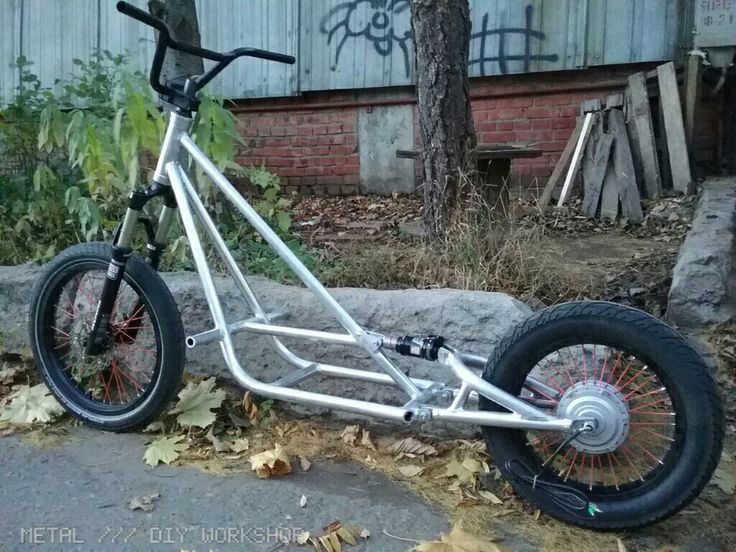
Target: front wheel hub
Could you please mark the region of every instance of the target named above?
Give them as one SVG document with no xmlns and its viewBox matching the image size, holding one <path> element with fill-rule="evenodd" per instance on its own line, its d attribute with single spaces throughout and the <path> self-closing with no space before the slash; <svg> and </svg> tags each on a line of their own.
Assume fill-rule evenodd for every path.
<svg viewBox="0 0 736 552">
<path fill-rule="evenodd" d="M 572 446 L 581 452 L 596 454 L 601 454 L 615 451 L 626 439 L 629 432 L 629 407 L 625 398 L 613 385 L 603 382 L 580 382 L 569 388 L 560 401 L 557 411 L 558 416 L 570 419 L 586 419 L 595 421 L 595 429 L 581 434 L 571 442 Z"/>
</svg>

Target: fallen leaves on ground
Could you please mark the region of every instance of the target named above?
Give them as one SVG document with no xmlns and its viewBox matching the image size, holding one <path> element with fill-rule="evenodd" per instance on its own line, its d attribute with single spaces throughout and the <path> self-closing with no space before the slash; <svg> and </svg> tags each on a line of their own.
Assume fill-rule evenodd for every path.
<svg viewBox="0 0 736 552">
<path fill-rule="evenodd" d="M 213 446 L 216 452 L 230 452 L 239 453 L 249 449 L 249 440 L 246 438 L 241 438 L 233 440 L 224 440 L 215 436 L 211 427 L 205 437 Z"/>
<path fill-rule="evenodd" d="M 49 392 L 45 384 L 39 384 L 34 386 L 22 385 L 16 388 L 7 399 L 11 401 L 0 409 L 0 421 L 7 421 L 14 424 L 27 424 L 35 422 L 48 423 L 64 412 L 63 408 Z"/>
<path fill-rule="evenodd" d="M 427 444 L 412 437 L 408 437 L 397 442 L 390 446 L 388 450 L 391 453 L 396 455 L 395 461 L 405 457 L 414 458 L 424 456 L 435 456 L 439 453 L 434 446 Z"/>
<path fill-rule="evenodd" d="M 243 397 L 242 404 L 243 411 L 245 415 L 249 421 L 251 425 L 257 425 L 259 416 L 259 410 L 257 405 L 253 399 L 253 395 L 250 391 L 246 391 Z"/>
<path fill-rule="evenodd" d="M 159 463 L 169 464 L 180 456 L 180 453 L 187 449 L 189 445 L 180 442 L 184 439 L 184 435 L 177 435 L 172 437 L 163 437 L 154 441 L 147 447 L 143 458 L 146 464 L 156 467 Z"/>
<path fill-rule="evenodd" d="M 441 533 L 439 541 L 421 541 L 414 549 L 415 552 L 505 552 L 506 549 L 493 540 L 484 540 L 461 529 L 456 525 L 449 534 Z"/>
<path fill-rule="evenodd" d="M 400 473 L 405 476 L 409 478 L 414 477 L 424 472 L 426 468 L 421 466 L 411 465 L 405 465 L 398 468 Z"/>
<path fill-rule="evenodd" d="M 131 510 L 141 510 L 145 512 L 149 512 L 153 511 L 154 507 L 154 502 L 160 498 L 160 493 L 154 493 L 154 494 L 131 498 L 128 503 L 128 508 Z"/>
<path fill-rule="evenodd" d="M 299 457 L 300 464 L 302 471 L 306 472 L 307 471 L 312 467 L 312 465 L 311 461 L 307 458 L 303 456 L 299 456 L 298 459 Z"/>
<path fill-rule="evenodd" d="M 206 428 L 216 420 L 216 413 L 211 410 L 219 408 L 225 398 L 226 394 L 222 389 L 214 390 L 215 378 L 211 378 L 198 383 L 189 382 L 183 390 L 178 394 L 179 401 L 171 413 L 178 413 L 177 422 L 183 427 L 195 427 Z"/>
<path fill-rule="evenodd" d="M 274 476 L 284 475 L 291 472 L 291 468 L 290 459 L 280 444 L 276 443 L 274 450 L 268 450 L 250 457 L 251 468 L 259 478 L 268 478 Z"/>
<path fill-rule="evenodd" d="M 5 363 L 0 371 L 0 384 L 8 385 L 12 384 L 16 377 L 20 374 L 22 370 L 22 366 L 11 366 Z"/>
<path fill-rule="evenodd" d="M 455 476 L 456 480 L 453 486 L 458 487 L 464 485 L 468 485 L 475 484 L 476 478 L 479 473 L 488 472 L 482 462 L 472 458 L 465 458 L 462 462 L 455 460 L 451 460 L 446 467 L 446 475 L 449 479 Z"/>
<path fill-rule="evenodd" d="M 297 543 L 301 545 L 311 545 L 316 552 L 341 552 L 343 543 L 347 544 L 351 546 L 355 546 L 359 540 L 370 538 L 370 532 L 358 525 L 354 524 L 344 524 L 339 521 L 334 521 L 326 527 L 319 536 L 306 532 L 301 533 L 297 539 Z"/>
</svg>

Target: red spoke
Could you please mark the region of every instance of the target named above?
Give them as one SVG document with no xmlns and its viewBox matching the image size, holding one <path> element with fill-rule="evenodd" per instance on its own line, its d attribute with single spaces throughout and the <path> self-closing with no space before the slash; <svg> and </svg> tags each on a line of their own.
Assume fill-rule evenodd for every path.
<svg viewBox="0 0 736 552">
<path fill-rule="evenodd" d="M 633 357 L 632 359 L 629 363 L 626 368 L 619 377 L 614 386 L 615 387 L 620 390 L 623 388 L 619 386 L 620 382 L 628 372 L 632 365 L 634 361 Z"/>
<path fill-rule="evenodd" d="M 603 380 L 606 370 L 609 358 L 607 355 L 603 357 L 603 364 L 600 375 L 599 380 L 601 382 L 603 382 Z"/>
<path fill-rule="evenodd" d="M 639 479 L 643 482 L 644 480 L 640 472 L 633 463 L 627 451 L 627 447 L 623 444 L 620 448 L 620 449 L 624 455 L 629 464 L 637 475 Z"/>
<path fill-rule="evenodd" d="M 52 329 L 67 338 L 71 338 L 70 334 L 69 334 L 54 326 L 51 326 L 51 330 Z"/>
<path fill-rule="evenodd" d="M 618 491 L 619 488 L 618 479 L 614 468 L 612 458 L 614 457 L 612 453 L 608 452 L 606 456 L 607 456 L 611 474 L 614 482 L 614 485 Z"/>
<path fill-rule="evenodd" d="M 640 412 L 642 408 L 645 408 L 668 402 L 668 401 L 669 400 L 664 398 L 657 401 L 647 403 L 640 405 L 635 408 L 629 410 L 630 413 L 635 413 Z"/>
<path fill-rule="evenodd" d="M 663 464 L 662 460 L 653 455 L 650 451 L 640 444 L 636 440 L 632 440 L 631 442 L 636 445 L 646 454 L 656 462 L 660 464 Z"/>
<path fill-rule="evenodd" d="M 623 353 L 619 350 L 618 356 L 611 371 L 607 380 L 607 384 L 608 382 L 610 385 L 611 380 L 614 375 L 615 371 L 620 365 L 621 357 Z"/>
<path fill-rule="evenodd" d="M 577 459 L 579 452 L 576 448 L 575 452 L 570 464 L 569 468 L 565 476 L 564 480 L 567 481 L 571 473 Z"/>
<path fill-rule="evenodd" d="M 580 372 L 579 367 L 575 358 L 571 351 L 569 346 L 566 348 L 576 370 L 576 372 Z M 587 380 L 587 371 L 584 366 L 584 380 Z"/>
<path fill-rule="evenodd" d="M 647 427 L 640 427 L 636 428 L 651 435 L 670 442 L 674 442 L 675 440 L 674 438 L 666 436 L 646 428 Z"/>
<path fill-rule="evenodd" d="M 597 364 L 598 366 L 597 357 L 597 345 L 593 343 L 593 363 L 592 368 L 593 372 L 592 379 L 594 381 L 596 380 Z M 585 354 L 584 347 L 583 349 L 583 354 Z"/>
<path fill-rule="evenodd" d="M 635 422 L 631 421 L 629 425 L 640 426 L 674 426 L 675 424 L 676 423 L 660 422 Z"/>
<path fill-rule="evenodd" d="M 639 395 L 630 399 L 632 401 L 641 399 L 658 393 L 663 393 L 667 392 L 665 387 L 661 387 L 645 393 Z"/>
</svg>

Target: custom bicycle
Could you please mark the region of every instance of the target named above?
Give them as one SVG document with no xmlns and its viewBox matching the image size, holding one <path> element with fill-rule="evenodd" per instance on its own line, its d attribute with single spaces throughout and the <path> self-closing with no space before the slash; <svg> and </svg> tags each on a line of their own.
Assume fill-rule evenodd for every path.
<svg viewBox="0 0 736 552">
<path fill-rule="evenodd" d="M 504 337 L 489 359 L 455 349 L 438 335 L 389 337 L 364 328 L 345 311 L 189 137 L 199 91 L 236 58 L 247 56 L 293 65 L 294 57 L 248 48 L 219 53 L 174 41 L 164 22 L 122 1 L 117 10 L 158 30 L 159 36 L 151 73 L 151 85 L 165 101 L 177 107 L 171 116 L 151 186 L 130 195 L 128 209 L 112 244 L 86 243 L 68 248 L 49 264 L 34 291 L 30 314 L 31 342 L 38 369 L 53 394 L 72 415 L 95 427 L 118 432 L 143 427 L 167 405 L 181 380 L 186 348 L 218 342 L 229 370 L 244 387 L 265 397 L 351 412 L 403 423 L 447 421 L 480 425 L 495 464 L 523 498 L 554 517 L 585 527 L 607 530 L 641 527 L 669 517 L 694 500 L 711 476 L 722 452 L 723 418 L 718 391 L 702 357 L 673 329 L 642 311 L 606 302 L 574 302 L 551 307 L 529 317 Z M 334 333 L 276 324 L 288 315 L 263 310 L 179 161 L 186 152 L 348 332 Z M 157 270 L 170 225 L 178 208 L 214 323 L 214 329 L 186 338 L 178 308 Z M 243 332 L 270 336 L 277 352 L 295 371 L 270 383 L 254 380 L 240 364 L 233 348 L 232 335 Z M 306 391 L 296 387 L 316 374 L 395 386 L 407 396 L 405 404 L 396 406 Z M 279 338 L 297 338 L 364 349 L 379 370 L 357 370 L 305 360 L 288 349 Z M 210 238 L 251 311 L 242 321 L 227 322 L 196 226 L 196 218 Z M 179 86 L 160 82 L 161 65 L 168 48 L 214 60 L 213 68 Z M 459 386 L 413 378 L 398 369 L 387 353 L 435 361 L 449 368 L 460 382 Z M 149 235 L 147 260 L 132 255 L 133 233 L 141 222 Z M 148 200 L 162 195 L 163 205 L 156 226 L 140 215 Z"/>
</svg>

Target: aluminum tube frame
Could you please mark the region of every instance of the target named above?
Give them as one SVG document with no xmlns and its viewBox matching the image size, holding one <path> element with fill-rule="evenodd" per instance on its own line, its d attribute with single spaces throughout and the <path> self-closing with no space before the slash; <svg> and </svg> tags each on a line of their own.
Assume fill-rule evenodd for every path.
<svg viewBox="0 0 736 552">
<path fill-rule="evenodd" d="M 211 337 L 216 335 L 227 365 L 239 382 L 256 393 L 272 398 L 337 409 L 397 421 L 411 419 L 407 414 L 418 411 L 416 407 L 411 409 L 294 389 L 289 386 L 318 374 L 355 379 L 370 382 L 395 385 L 410 396 L 409 404 L 433 386 L 443 389 L 442 385 L 432 381 L 408 378 L 380 350 L 382 336 L 365 330 L 357 324 L 258 215 L 247 202 L 196 146 L 186 133 L 182 132 L 177 139 L 226 196 L 348 331 L 349 336 L 273 325 L 255 297 L 180 164 L 176 160 L 166 164 L 166 176 L 174 191 L 183 223 L 215 325 Z M 473 355 L 451 353 L 446 358 L 447 363 L 463 383 L 460 389 L 447 389 L 455 399 L 450 409 L 419 405 L 418 409 L 431 410 L 431 419 L 513 428 L 566 431 L 574 424 L 573 420 L 557 418 L 493 386 L 475 374 L 470 368 L 479 369 L 486 359 Z M 195 212 L 213 241 L 255 317 L 238 323 L 243 330 L 272 336 L 278 352 L 283 358 L 300 370 L 270 384 L 255 380 L 243 370 L 236 357 L 231 338 L 232 328 L 227 324 L 197 230 Z M 362 346 L 374 359 L 385 373 L 356 370 L 310 362 L 295 355 L 278 340 L 276 336 L 304 338 L 325 342 Z M 510 409 L 511 413 L 479 411 L 467 411 L 462 408 L 467 400 L 480 394 Z"/>
<path fill-rule="evenodd" d="M 204 171 L 225 196 L 241 213 L 251 225 L 300 279 L 316 296 L 321 303 L 356 340 L 360 343 L 386 373 L 394 379 L 399 387 L 412 398 L 421 393 L 411 380 L 392 363 L 380 349 L 381 344 L 379 339 L 364 330 L 329 293 L 321 283 L 306 267 L 227 179 L 216 167 L 187 134 L 183 132 L 178 139 L 180 143 L 193 159 Z M 198 200 L 193 189 L 191 193 Z"/>
</svg>

